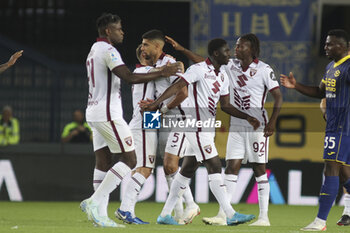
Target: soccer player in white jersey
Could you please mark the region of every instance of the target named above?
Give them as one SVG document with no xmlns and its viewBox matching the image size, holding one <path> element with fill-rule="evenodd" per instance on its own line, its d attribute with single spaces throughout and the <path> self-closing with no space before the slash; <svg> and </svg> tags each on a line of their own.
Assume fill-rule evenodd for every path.
<svg viewBox="0 0 350 233">
<path fill-rule="evenodd" d="M 173 130 L 172 131 L 161 129 L 159 132 L 158 148 L 159 154 L 164 155 L 163 162 L 163 166 L 166 179 L 169 189 L 176 173 L 177 173 L 179 166 L 179 160 L 186 148 L 185 137 L 183 132 L 177 132 Z M 174 63 L 176 60 L 171 57 L 166 55 L 163 51 L 163 47 L 165 43 L 164 38 L 164 34 L 158 30 L 151 30 L 143 34 L 142 39 L 143 37 L 141 50 L 147 61 L 155 67 L 161 67 L 168 63 Z M 192 194 L 190 189 L 187 189 L 183 196 L 186 206 L 185 212 L 183 209 L 182 201 L 180 198 L 174 210 L 175 214 L 175 219 L 180 222 L 190 223 L 200 212 L 198 205 L 194 202 Z M 183 87 L 173 98 L 167 100 L 162 103 L 161 111 L 164 115 L 171 116 L 184 116 L 183 108 L 188 107 L 187 92 L 187 87 Z M 176 76 L 171 76 L 167 78 L 155 80 L 155 96 L 158 97 L 173 83 L 179 78 Z"/>
<path fill-rule="evenodd" d="M 270 224 L 267 213 L 269 201 L 269 185 L 266 170 L 266 164 L 268 160 L 268 137 L 272 135 L 274 131 L 276 122 L 282 103 L 282 96 L 279 89 L 279 85 L 270 66 L 258 59 L 260 50 L 259 39 L 253 34 L 247 34 L 240 37 L 237 41 L 235 51 L 235 55 L 236 59 L 230 59 L 227 65 L 221 67 L 228 74 L 230 83 L 230 101 L 232 105 L 244 112 L 255 117 L 262 123 L 259 130 L 253 131 L 252 127 L 245 121 L 231 116 L 230 123 L 230 132 L 228 138 L 226 154 L 226 165 L 224 182 L 227 188 L 227 193 L 230 201 L 235 192 L 239 170 L 242 162 L 245 163 L 248 161 L 252 164 L 256 180 L 258 184 L 258 195 L 260 211 L 258 220 L 250 225 L 253 226 L 269 226 Z M 172 44 L 175 49 L 181 51 L 190 59 L 195 62 L 203 60 L 202 57 L 184 48 L 171 38 L 166 36 L 168 42 Z M 218 215 L 210 218 L 206 217 L 202 220 L 207 224 L 222 225 L 226 225 L 224 210 L 220 209 Z M 273 112 L 268 122 L 267 114 L 264 105 L 268 91 L 272 94 L 274 101 Z"/>
<path fill-rule="evenodd" d="M 170 87 L 152 104 L 145 106 L 145 109 L 155 109 L 159 104 L 182 88 L 188 84 L 190 105 L 195 111 L 194 118 L 197 122 L 204 121 L 215 121 L 216 109 L 217 103 L 220 101 L 221 108 L 224 112 L 242 119 L 246 119 L 255 129 L 259 127 L 260 123 L 257 119 L 237 110 L 229 102 L 229 81 L 225 71 L 220 71 L 220 67 L 228 63 L 230 55 L 230 50 L 225 40 L 217 38 L 210 41 L 208 45 L 208 52 L 209 56 L 206 61 L 195 64 L 188 68 L 185 74 L 181 75 L 181 79 Z M 156 222 L 160 224 L 179 225 L 170 214 L 177 200 L 188 187 L 190 179 L 194 174 L 200 163 L 204 164 L 208 172 L 209 184 L 210 188 L 220 205 L 224 210 L 227 217 L 227 224 L 232 225 L 249 221 L 253 219 L 255 215 L 245 215 L 234 211 L 227 197 L 221 174 L 221 163 L 214 142 L 215 130 L 207 131 L 202 127 L 194 128 L 194 132 L 189 132 L 192 128 L 185 132 L 185 136 L 189 143 L 192 156 L 185 155 L 181 170 L 175 177 L 171 187 L 169 195 L 161 213 Z"/>
<path fill-rule="evenodd" d="M 131 179 L 127 185 L 120 207 L 115 213 L 117 218 L 126 223 L 137 224 L 149 224 L 149 222 L 145 222 L 143 221 L 135 215 L 135 207 L 139 193 L 146 180 L 150 175 L 155 166 L 155 162 L 158 138 L 156 130 L 150 130 L 142 129 L 143 119 L 140 111 L 139 102 L 145 99 L 154 99 L 155 89 L 154 81 L 150 81 L 150 82 L 138 84 L 133 84 L 132 89 L 133 115 L 129 125 L 133 135 L 135 144 L 135 149 L 137 161 L 136 168 L 132 175 Z M 136 55 L 140 63 L 136 65 L 135 73 L 147 73 L 157 70 L 143 57 L 141 49 L 141 43 L 136 50 Z"/>
<path fill-rule="evenodd" d="M 99 37 L 96 42 L 92 46 L 86 62 L 89 86 L 88 102 L 86 112 L 86 119 L 93 132 L 93 145 L 96 157 L 96 166 L 94 172 L 94 194 L 80 204 L 81 209 L 87 214 L 89 220 L 93 221 L 95 225 L 103 227 L 117 227 L 122 226 L 109 219 L 107 214 L 107 210 L 109 194 L 119 185 L 124 176 L 134 168 L 136 164 L 136 160 L 133 137 L 129 128 L 123 117 L 120 92 L 120 78 L 130 83 L 140 83 L 147 82 L 162 77 L 166 77 L 175 74 L 179 68 L 178 64 L 172 65 L 167 65 L 156 72 L 144 74 L 134 74 L 125 66 L 119 53 L 114 46 L 123 41 L 124 32 L 122 31 L 121 20 L 119 16 L 105 13 L 97 19 L 97 26 Z M 111 161 L 111 153 L 115 153 L 120 156 L 119 162 L 112 166 Z"/>
</svg>

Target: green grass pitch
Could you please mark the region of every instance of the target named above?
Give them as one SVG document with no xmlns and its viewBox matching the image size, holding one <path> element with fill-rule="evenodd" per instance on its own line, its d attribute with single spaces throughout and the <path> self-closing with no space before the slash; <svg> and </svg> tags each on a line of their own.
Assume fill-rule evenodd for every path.
<svg viewBox="0 0 350 233">
<path fill-rule="evenodd" d="M 143 220 L 152 222 L 148 225 L 126 225 L 126 228 L 96 228 L 87 219 L 85 214 L 80 211 L 78 202 L 23 202 L 17 203 L 4 201 L 0 203 L 0 233 L 75 233 L 116 232 L 127 233 L 132 232 L 139 233 L 154 233 L 191 232 L 195 233 L 230 232 L 284 233 L 282 232 L 295 233 L 302 232 L 298 229 L 307 225 L 313 220 L 317 213 L 317 207 L 313 206 L 300 206 L 270 205 L 269 214 L 271 225 L 270 227 L 251 227 L 247 224 L 243 224 L 236 226 L 209 226 L 202 223 L 201 218 L 205 216 L 212 216 L 216 215 L 218 206 L 216 203 L 204 204 L 200 204 L 201 214 L 195 218 L 192 224 L 181 226 L 174 226 L 156 225 L 156 219 L 163 207 L 163 203 L 143 202 L 136 204 L 136 210 L 137 216 Z M 334 206 L 331 211 L 327 223 L 327 232 L 332 232 L 336 233 L 345 232 L 350 232 L 350 226 L 346 227 L 337 226 L 336 222 L 342 213 L 343 207 Z M 238 212 L 258 215 L 258 205 L 239 204 L 233 206 Z M 120 203 L 112 202 L 109 207 L 109 215 L 113 219 L 115 209 L 118 208 Z"/>
</svg>

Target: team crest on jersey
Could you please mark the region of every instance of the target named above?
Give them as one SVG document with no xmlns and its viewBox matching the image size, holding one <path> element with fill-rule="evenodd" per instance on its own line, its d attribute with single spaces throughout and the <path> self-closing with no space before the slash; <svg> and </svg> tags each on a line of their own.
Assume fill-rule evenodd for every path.
<svg viewBox="0 0 350 233">
<path fill-rule="evenodd" d="M 256 69 L 252 69 L 251 67 L 250 71 L 250 75 L 251 77 L 255 75 L 257 72 L 257 70 Z"/>
<path fill-rule="evenodd" d="M 149 155 L 149 160 L 152 165 L 155 161 L 156 156 L 154 155 Z"/>
<path fill-rule="evenodd" d="M 225 75 L 221 74 L 221 79 L 223 83 L 224 81 L 224 76 Z"/>
<path fill-rule="evenodd" d="M 205 151 L 210 154 L 212 151 L 212 149 L 211 145 L 206 145 L 208 146 L 204 146 Z"/>
<path fill-rule="evenodd" d="M 334 77 L 338 77 L 340 75 L 340 71 L 338 70 L 336 70 L 334 74 Z"/>
<path fill-rule="evenodd" d="M 132 137 L 131 136 L 124 139 L 124 140 L 127 145 L 130 146 L 132 145 Z"/>
</svg>

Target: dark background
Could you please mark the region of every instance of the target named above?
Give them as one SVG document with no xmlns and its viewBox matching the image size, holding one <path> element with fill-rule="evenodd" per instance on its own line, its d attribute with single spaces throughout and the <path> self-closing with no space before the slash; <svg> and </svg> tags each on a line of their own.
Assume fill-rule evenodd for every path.
<svg viewBox="0 0 350 233">
<path fill-rule="evenodd" d="M 125 34 L 124 43 L 117 47 L 121 53 L 125 63 L 130 66 L 134 66 L 137 61 L 135 55 L 135 49 L 141 42 L 141 38 L 142 34 L 151 29 L 158 29 L 175 38 L 182 44 L 187 47 L 189 46 L 190 32 L 190 2 L 158 2 L 108 0 L 51 0 L 47 1 L 31 0 L 0 0 L 0 22 L 1 34 L 6 36 L 15 41 L 35 49 L 49 57 L 61 62 L 84 66 L 86 57 L 91 47 L 98 35 L 96 30 L 95 23 L 96 19 L 104 12 L 116 14 L 120 16 L 122 20 L 122 24 Z M 181 60 L 186 60 L 182 55 L 174 52 L 168 44 L 165 49 Z"/>
</svg>

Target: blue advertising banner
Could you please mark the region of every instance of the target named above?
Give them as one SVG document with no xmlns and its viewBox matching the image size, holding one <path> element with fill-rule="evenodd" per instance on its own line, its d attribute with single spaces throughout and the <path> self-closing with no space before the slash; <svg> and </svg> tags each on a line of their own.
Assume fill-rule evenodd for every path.
<svg viewBox="0 0 350 233">
<path fill-rule="evenodd" d="M 275 71 L 277 78 L 280 73 L 288 74 L 291 70 L 298 79 L 304 83 L 313 83 L 315 78 L 311 68 L 313 64 L 312 59 L 313 43 L 316 21 L 317 4 L 316 0 L 268 0 L 264 1 L 254 0 L 192 0 L 192 8 L 191 49 L 195 52 L 204 56 L 207 54 L 206 50 L 207 43 L 210 39 L 219 37 L 227 40 L 232 48 L 233 48 L 239 36 L 248 33 L 253 33 L 257 35 L 261 42 L 261 50 L 260 59 L 269 64 Z M 298 101 L 308 99 L 292 92 L 288 92 L 284 90 L 284 99 L 288 101 Z"/>
</svg>

